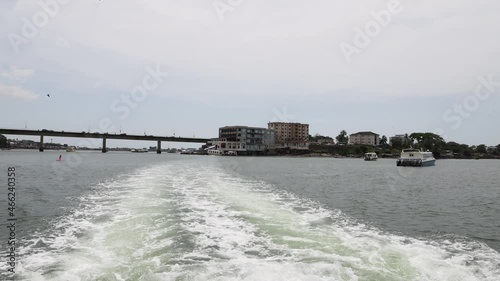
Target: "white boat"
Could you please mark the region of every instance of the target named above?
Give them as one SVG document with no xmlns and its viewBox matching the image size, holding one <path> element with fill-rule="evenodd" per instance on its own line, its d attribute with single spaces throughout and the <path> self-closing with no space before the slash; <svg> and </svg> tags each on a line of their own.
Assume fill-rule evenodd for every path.
<svg viewBox="0 0 500 281">
<path fill-rule="evenodd" d="M 419 167 L 426 166 L 430 166 L 434 165 L 436 160 L 433 155 L 432 152 L 428 151 L 424 152 L 420 150 L 411 148 L 409 149 L 403 149 L 401 153 L 400 157 L 397 161 L 397 166 L 415 166 Z"/>
<path fill-rule="evenodd" d="M 238 155 L 236 151 L 226 151 L 215 149 L 208 149 L 207 152 L 208 155 L 226 156 L 236 156 Z"/>
<path fill-rule="evenodd" d="M 148 152 L 148 149 L 146 148 L 142 148 L 144 149 L 131 149 L 131 152 L 138 153 L 144 153 Z"/>
<path fill-rule="evenodd" d="M 207 152 L 208 155 L 222 155 L 224 154 L 222 150 L 212 149 L 208 149 Z"/>
<path fill-rule="evenodd" d="M 368 152 L 370 153 L 365 153 L 364 158 L 365 161 L 376 161 L 378 158 L 377 154 L 373 152 Z"/>
<path fill-rule="evenodd" d="M 73 146 L 69 146 L 66 148 L 66 152 L 75 152 L 76 148 Z"/>
</svg>

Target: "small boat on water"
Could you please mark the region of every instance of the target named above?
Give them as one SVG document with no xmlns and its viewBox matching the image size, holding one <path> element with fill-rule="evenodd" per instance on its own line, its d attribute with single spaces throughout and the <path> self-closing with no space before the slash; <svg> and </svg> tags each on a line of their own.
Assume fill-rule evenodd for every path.
<svg viewBox="0 0 500 281">
<path fill-rule="evenodd" d="M 217 155 L 219 156 L 224 154 L 222 150 L 214 149 L 208 149 L 207 152 L 208 155 Z"/>
<path fill-rule="evenodd" d="M 435 165 L 436 160 L 433 155 L 432 152 L 428 151 L 424 152 L 420 150 L 411 148 L 409 149 L 403 149 L 401 153 L 400 158 L 396 161 L 397 166 L 411 166 L 415 167 L 430 166 Z"/>
<path fill-rule="evenodd" d="M 73 146 L 69 146 L 66 148 L 66 152 L 75 152 L 76 150 L 77 149 Z"/>
<path fill-rule="evenodd" d="M 373 152 L 368 152 L 370 153 L 365 153 L 364 158 L 365 161 L 376 161 L 378 158 L 377 154 Z"/>
<path fill-rule="evenodd" d="M 142 148 L 144 149 L 131 149 L 131 152 L 136 153 L 144 153 L 148 152 L 148 149 L 146 148 Z"/>
<path fill-rule="evenodd" d="M 215 149 L 208 149 L 207 152 L 208 155 L 226 156 L 236 156 L 238 155 L 236 151 L 226 151 Z"/>
</svg>

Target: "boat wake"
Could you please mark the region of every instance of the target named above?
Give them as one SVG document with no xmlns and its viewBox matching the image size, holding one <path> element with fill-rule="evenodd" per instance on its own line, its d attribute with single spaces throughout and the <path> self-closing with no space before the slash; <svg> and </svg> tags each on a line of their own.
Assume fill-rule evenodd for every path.
<svg viewBox="0 0 500 281">
<path fill-rule="evenodd" d="M 17 280 L 406 280 L 495 280 L 500 274 L 500 254 L 487 246 L 473 240 L 441 239 L 419 239 L 391 234 L 354 222 L 337 210 L 329 210 L 312 201 L 296 197 L 292 194 L 275 189 L 272 185 L 243 178 L 224 169 L 213 162 L 207 164 L 186 160 L 139 170 L 120 179 L 93 187 L 92 192 L 81 198 L 80 208 L 64 217 L 54 220 L 52 229 L 37 233 L 25 241 L 20 253 Z"/>
</svg>

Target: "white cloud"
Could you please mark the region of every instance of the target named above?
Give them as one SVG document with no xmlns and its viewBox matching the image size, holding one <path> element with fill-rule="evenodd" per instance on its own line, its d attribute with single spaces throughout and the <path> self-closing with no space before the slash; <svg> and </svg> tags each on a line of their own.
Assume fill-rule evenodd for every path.
<svg viewBox="0 0 500 281">
<path fill-rule="evenodd" d="M 2 77 L 6 79 L 17 81 L 23 81 L 34 73 L 34 70 L 30 69 L 21 69 L 14 66 L 11 66 L 10 70 L 6 71 L 0 72 L 0 77 Z"/>
<path fill-rule="evenodd" d="M 26 90 L 18 86 L 14 85 L 8 85 L 0 84 L 0 96 L 4 96 L 18 99 L 27 100 L 34 100 L 38 98 L 39 96 L 28 90 Z"/>
<path fill-rule="evenodd" d="M 180 81 L 209 81 L 205 83 L 177 84 L 177 92 L 189 88 L 192 93 L 216 93 L 247 94 L 248 84 L 252 85 L 252 94 L 310 95 L 315 94 L 342 95 L 348 92 L 363 96 L 385 96 L 446 95 L 473 91 L 478 76 L 490 74 L 500 78 L 500 37 L 495 36 L 500 22 L 497 12 L 500 8 L 500 1 L 487 0 L 439 1 L 422 0 L 418 1 L 400 0 L 404 11 L 394 16 L 391 23 L 348 65 L 339 48 L 340 42 L 352 42 L 356 27 L 362 28 L 372 19 L 371 12 L 387 8 L 387 1 L 362 0 L 358 1 L 324 0 L 309 2 L 294 0 L 260 0 L 244 1 L 221 20 L 210 1 L 129 0 L 125 1 L 72 1 L 54 17 L 46 31 L 53 36 L 40 36 L 32 40 L 34 48 L 25 47 L 21 52 L 29 58 L 42 57 L 48 61 L 55 61 L 68 70 L 81 72 L 84 66 L 93 62 L 93 52 L 109 52 L 147 65 L 154 64 L 166 65 L 172 73 L 172 79 L 182 74 Z M 32 18 L 34 1 L 22 0 L 14 11 L 19 17 L 7 24 L 12 32 L 21 32 L 20 17 Z M 107 75 L 102 75 L 103 84 L 116 84 L 118 80 L 129 81 L 140 79 L 141 75 L 117 79 L 123 72 L 124 66 L 112 63 L 106 66 Z M 72 44 L 62 52 L 61 42 L 53 38 L 63 38 Z M 48 66 L 42 63 L 33 67 L 38 70 Z M 140 71 L 144 66 L 137 64 Z"/>
</svg>

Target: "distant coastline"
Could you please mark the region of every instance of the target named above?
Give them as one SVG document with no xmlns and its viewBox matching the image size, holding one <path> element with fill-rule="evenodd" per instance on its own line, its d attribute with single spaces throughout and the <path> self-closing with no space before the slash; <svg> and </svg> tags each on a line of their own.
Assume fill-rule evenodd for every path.
<svg viewBox="0 0 500 281">
<path fill-rule="evenodd" d="M 307 154 L 303 154 L 297 155 L 289 154 L 270 156 L 268 157 L 279 157 L 302 158 L 328 158 L 349 159 L 358 159 L 363 158 L 363 155 L 353 155 L 345 156 L 339 155 L 323 154 L 309 153 Z M 437 159 L 442 160 L 451 160 L 455 159 L 460 160 L 471 160 L 484 159 L 482 160 L 491 159 L 496 160 L 500 159 L 500 156 L 490 155 L 486 156 L 478 156 L 468 157 L 464 156 L 460 157 L 441 157 Z M 384 156 L 378 158 L 385 159 L 395 159 L 399 158 L 399 155 L 395 156 Z"/>
<path fill-rule="evenodd" d="M 496 146 L 487 146 L 483 144 L 476 146 L 471 146 L 454 142 L 445 142 L 440 136 L 430 133 L 413 133 L 409 138 L 405 137 L 403 142 L 390 144 L 385 143 L 375 146 L 358 144 L 336 143 L 319 143 L 318 139 L 327 137 L 322 137 L 318 136 L 314 137 L 310 136 L 310 143 L 306 149 L 277 148 L 273 149 L 270 148 L 260 154 L 256 153 L 248 154 L 250 156 L 258 154 L 258 156 L 297 157 L 334 158 L 362 158 L 366 152 L 376 152 L 379 158 L 397 159 L 400 155 L 401 149 L 415 145 L 425 151 L 430 151 L 425 147 L 428 147 L 436 159 L 500 159 L 500 145 Z M 40 145 L 37 141 L 28 140 L 8 139 L 4 136 L 0 134 L 0 149 L 5 150 L 38 150 Z M 185 152 L 182 154 L 191 154 L 202 155 L 207 154 L 207 144 L 199 148 L 191 148 L 183 149 L 171 148 L 161 149 L 161 152 L 170 153 Z M 52 141 L 44 144 L 44 149 L 48 151 L 66 151 L 69 146 L 66 144 L 52 143 Z M 122 151 L 129 152 L 135 147 L 106 147 L 106 151 Z M 76 151 L 102 151 L 103 148 L 75 147 Z M 155 145 L 148 148 L 141 148 L 150 151 L 157 151 Z"/>
<path fill-rule="evenodd" d="M 363 154 L 357 154 L 345 155 L 322 153 L 304 153 L 296 154 L 290 153 L 292 154 L 259 155 L 258 157 L 276 157 L 283 158 L 281 157 L 292 158 L 325 158 L 348 159 L 359 159 L 363 158 Z M 451 157 L 440 157 L 436 159 L 443 160 L 500 160 L 500 156 L 494 155 L 474 155 L 470 156 L 459 155 Z M 0 150 L 5 151 L 36 151 L 36 148 L 2 148 Z M 399 154 L 395 154 L 389 155 L 381 154 L 378 158 L 385 159 L 397 159 L 399 156 Z M 130 152 L 132 148 L 110 148 L 109 151 L 126 152 Z M 76 151 L 86 151 L 101 152 L 101 148 L 81 148 Z M 176 153 L 181 154 L 181 149 L 163 149 L 162 152 L 171 153 Z M 65 152 L 65 149 L 46 149 L 46 151 L 54 151 Z M 190 155 L 208 155 L 204 153 L 190 153 Z M 240 157 L 257 157 L 255 156 L 237 156 Z M 153 152 L 157 150 L 149 150 Z"/>
</svg>

